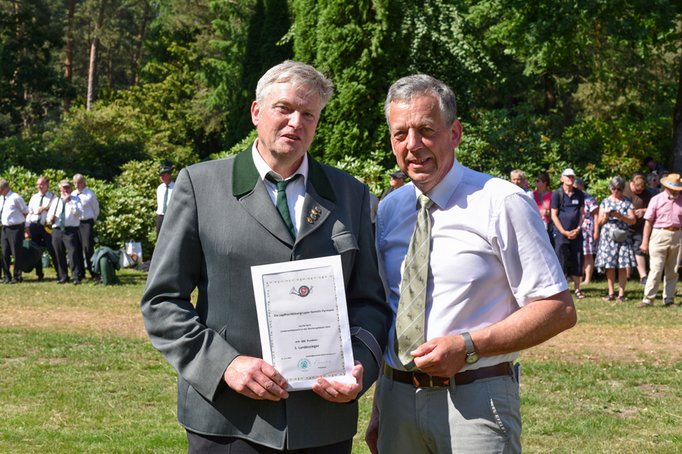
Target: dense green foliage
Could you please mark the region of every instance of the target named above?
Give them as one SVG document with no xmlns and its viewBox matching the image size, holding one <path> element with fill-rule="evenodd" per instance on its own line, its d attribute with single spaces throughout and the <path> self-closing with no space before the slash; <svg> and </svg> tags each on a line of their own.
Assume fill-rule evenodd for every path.
<svg viewBox="0 0 682 454">
<path fill-rule="evenodd" d="M 245 148 L 252 129 L 249 112 L 257 80 L 267 68 L 289 57 L 311 63 L 333 79 L 337 92 L 324 111 L 311 152 L 320 160 L 342 167 L 365 180 L 377 194 L 387 182 L 387 173 L 393 166 L 382 103 L 389 85 L 399 77 L 418 72 L 430 73 L 451 85 L 457 93 L 465 137 L 457 155 L 464 164 L 502 177 L 519 167 L 531 175 L 547 169 L 556 180 L 561 167 L 571 166 L 596 189 L 615 173 L 627 176 L 640 168 L 643 157 L 652 156 L 669 168 L 682 170 L 682 3 L 665 0 L 593 0 L 528 2 L 520 0 L 355 0 L 247 0 L 233 3 L 220 0 L 0 0 L 0 174 L 19 186 L 17 167 L 32 177 L 56 168 L 68 175 L 80 172 L 107 186 L 103 212 L 114 219 L 99 239 L 113 241 L 132 236 L 151 243 L 154 173 L 160 161 L 169 160 L 181 168 L 193 162 L 228 155 Z"/>
</svg>

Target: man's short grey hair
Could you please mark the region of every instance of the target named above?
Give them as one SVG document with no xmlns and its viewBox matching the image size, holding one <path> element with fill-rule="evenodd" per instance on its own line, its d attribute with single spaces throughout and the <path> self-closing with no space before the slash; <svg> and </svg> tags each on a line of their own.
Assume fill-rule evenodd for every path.
<svg viewBox="0 0 682 454">
<path fill-rule="evenodd" d="M 513 177 L 514 175 L 518 175 L 520 177 L 524 179 L 526 178 L 526 175 L 524 171 L 519 169 L 515 169 L 510 172 L 510 177 L 514 178 Z"/>
<path fill-rule="evenodd" d="M 256 91 L 256 100 L 259 104 L 262 103 L 272 85 L 279 83 L 289 83 L 298 89 L 302 89 L 308 94 L 313 93 L 318 94 L 322 101 L 322 108 L 330 100 L 334 92 L 334 86 L 331 80 L 326 77 L 320 72 L 312 66 L 305 63 L 289 60 L 287 60 L 269 69 L 260 79 L 257 84 Z"/>
<path fill-rule="evenodd" d="M 389 89 L 385 103 L 384 110 L 387 122 L 390 105 L 393 102 L 407 102 L 418 96 L 428 95 L 433 96 L 438 100 L 442 116 L 448 125 L 452 124 L 457 118 L 457 107 L 455 94 L 449 86 L 434 77 L 424 74 L 419 74 L 404 77 L 395 82 Z"/>
<path fill-rule="evenodd" d="M 617 176 L 612 177 L 609 183 L 608 188 L 610 190 L 612 190 L 616 188 L 624 189 L 625 185 L 625 181 L 622 177 L 617 175 Z"/>
<path fill-rule="evenodd" d="M 68 180 L 65 179 L 60 181 L 58 186 L 61 188 L 66 188 L 70 190 L 72 189 L 72 183 Z"/>
<path fill-rule="evenodd" d="M 5 189 L 9 188 L 9 184 L 7 180 L 1 179 L 0 180 L 0 191 Z"/>
<path fill-rule="evenodd" d="M 73 180 L 74 182 L 81 181 L 85 184 L 85 178 L 82 174 L 78 173 L 73 176 Z"/>
</svg>

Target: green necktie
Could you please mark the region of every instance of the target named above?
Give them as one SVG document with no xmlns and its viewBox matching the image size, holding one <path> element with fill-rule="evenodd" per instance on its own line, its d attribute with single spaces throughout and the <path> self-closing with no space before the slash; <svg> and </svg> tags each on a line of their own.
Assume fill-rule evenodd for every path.
<svg viewBox="0 0 682 454">
<path fill-rule="evenodd" d="M 164 196 L 163 204 L 163 208 L 162 211 L 164 215 L 167 209 L 168 200 L 169 190 L 169 185 L 166 185 Z"/>
<path fill-rule="evenodd" d="M 265 178 L 276 185 L 277 189 L 276 207 L 281 217 L 288 229 L 292 239 L 295 239 L 295 232 L 290 213 L 286 196 L 286 188 L 288 184 L 296 180 L 301 174 L 297 174 L 287 180 L 277 179 L 272 173 L 268 173 Z"/>
<path fill-rule="evenodd" d="M 59 219 L 59 225 L 61 230 L 63 231 L 65 227 L 65 201 L 62 199 L 61 198 L 62 204 L 62 208 L 61 213 Z"/>
<path fill-rule="evenodd" d="M 408 371 L 417 369 L 409 352 L 425 342 L 424 327 L 430 250 L 431 222 L 428 209 L 434 204 L 426 195 L 422 194 L 417 198 L 420 206 L 414 231 L 408 248 L 400 291 L 401 292 L 396 319 L 396 351 L 401 362 Z"/>
</svg>

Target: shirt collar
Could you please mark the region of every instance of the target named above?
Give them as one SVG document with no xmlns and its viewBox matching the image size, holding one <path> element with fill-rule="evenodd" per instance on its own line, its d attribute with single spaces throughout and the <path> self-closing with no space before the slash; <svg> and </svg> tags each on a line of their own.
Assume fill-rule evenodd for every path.
<svg viewBox="0 0 682 454">
<path fill-rule="evenodd" d="M 462 179 L 463 173 L 463 166 L 455 159 L 451 168 L 439 183 L 426 194 L 440 209 L 447 207 L 449 202 Z M 422 192 L 415 186 L 417 198 Z"/>
<path fill-rule="evenodd" d="M 256 147 L 257 140 L 256 142 L 255 140 L 251 150 L 254 164 L 261 179 L 265 181 L 265 177 L 268 173 L 272 172 L 281 177 L 280 175 L 269 167 L 260 154 Z M 304 187 L 307 185 L 308 172 L 309 166 L 307 153 L 305 153 L 302 163 L 292 176 L 298 174 L 302 175 Z"/>
</svg>

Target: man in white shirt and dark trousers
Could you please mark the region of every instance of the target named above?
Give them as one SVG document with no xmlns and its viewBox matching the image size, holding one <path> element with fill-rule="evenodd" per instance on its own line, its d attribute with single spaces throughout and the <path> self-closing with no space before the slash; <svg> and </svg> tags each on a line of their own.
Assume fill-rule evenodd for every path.
<svg viewBox="0 0 682 454">
<path fill-rule="evenodd" d="M 170 165 L 163 165 L 159 172 L 159 176 L 161 183 L 156 190 L 157 207 L 156 214 L 156 229 L 157 239 L 160 231 L 175 184 L 172 180 L 172 172 L 174 167 Z"/>
<path fill-rule="evenodd" d="M 4 275 L 3 283 L 11 284 L 20 283 L 22 279 L 23 251 L 23 246 L 25 219 L 28 212 L 28 208 L 21 196 L 11 191 L 9 183 L 5 180 L 0 179 L 0 212 L 2 255 L 2 267 Z M 12 278 L 10 267 L 12 257 L 14 257 L 14 277 Z"/>
<path fill-rule="evenodd" d="M 463 167 L 454 156 L 462 136 L 462 127 L 456 117 L 456 100 L 450 87 L 428 75 L 416 75 L 399 79 L 389 90 L 385 106 L 393 153 L 400 168 L 412 182 L 392 192 L 378 207 L 376 240 L 379 268 L 394 317 L 384 358 L 385 368 L 376 388 L 373 412 L 366 438 L 373 453 L 406 453 L 521 452 L 521 423 L 519 390 L 512 364 L 520 351 L 538 344 L 575 325 L 576 314 L 566 281 L 533 200 L 509 182 Z"/>
<path fill-rule="evenodd" d="M 60 196 L 51 204 L 46 218 L 52 225 L 52 241 L 56 257 L 56 265 L 59 285 L 68 282 L 67 255 L 68 253 L 68 263 L 71 267 L 73 284 L 80 285 L 83 267 L 83 255 L 79 233 L 80 219 L 83 214 L 83 209 L 80 199 L 72 194 L 72 186 L 68 180 L 62 180 L 59 184 Z"/>
<path fill-rule="evenodd" d="M 29 212 L 27 218 L 27 224 L 31 240 L 39 246 L 46 248 L 56 270 L 56 258 L 52 242 L 51 234 L 44 228 L 47 224 L 47 214 L 51 202 L 55 196 L 49 189 L 49 180 L 44 176 L 40 176 L 36 183 L 39 192 L 32 195 L 28 205 Z M 36 263 L 36 273 L 39 282 L 44 280 L 44 274 L 41 260 Z"/>
<path fill-rule="evenodd" d="M 97 198 L 93 191 L 86 187 L 86 181 L 83 175 L 77 173 L 73 178 L 73 183 L 76 188 L 72 193 L 79 198 L 82 205 L 83 214 L 80 220 L 79 233 L 83 252 L 85 256 L 85 265 L 89 271 L 93 280 L 99 280 L 99 276 L 92 271 L 92 266 L 91 259 L 94 253 L 94 248 L 95 236 L 94 225 L 100 212 L 99 205 Z M 79 279 L 82 280 L 85 278 L 85 269 L 82 267 Z"/>
</svg>

